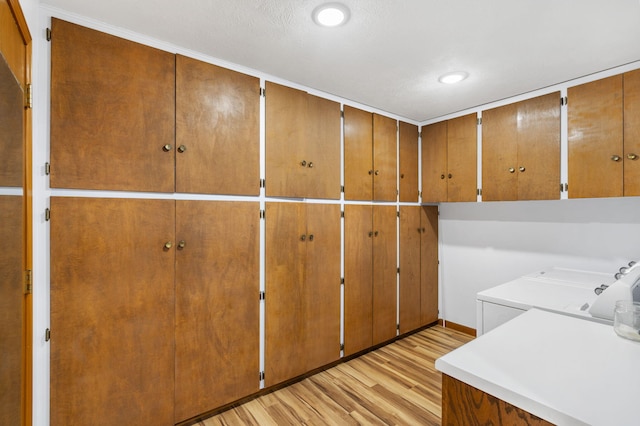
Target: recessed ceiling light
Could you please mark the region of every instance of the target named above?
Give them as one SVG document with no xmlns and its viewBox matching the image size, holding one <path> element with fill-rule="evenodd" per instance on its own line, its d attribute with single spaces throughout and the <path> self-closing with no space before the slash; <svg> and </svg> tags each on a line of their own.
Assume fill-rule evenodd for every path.
<svg viewBox="0 0 640 426">
<path fill-rule="evenodd" d="M 447 84 L 454 84 L 459 82 L 467 78 L 470 75 L 466 72 L 462 71 L 457 71 L 459 72 L 454 72 L 445 74 L 441 76 L 440 76 L 438 80 L 442 83 Z"/>
<path fill-rule="evenodd" d="M 340 3 L 326 3 L 315 8 L 312 15 L 315 22 L 322 26 L 333 27 L 341 25 L 347 22 L 350 16 L 348 7 Z"/>
</svg>

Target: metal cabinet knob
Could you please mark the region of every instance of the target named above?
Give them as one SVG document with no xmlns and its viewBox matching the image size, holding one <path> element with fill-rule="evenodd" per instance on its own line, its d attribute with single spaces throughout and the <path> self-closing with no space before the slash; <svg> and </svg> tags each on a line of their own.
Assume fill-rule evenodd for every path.
<svg viewBox="0 0 640 426">
<path fill-rule="evenodd" d="M 313 168 L 313 162 L 309 162 L 308 165 L 309 168 Z"/>
<path fill-rule="evenodd" d="M 401 174 L 400 177 L 402 179 L 404 179 L 404 174 Z"/>
<path fill-rule="evenodd" d="M 164 246 L 165 249 L 168 250 L 172 248 L 173 244 L 171 241 L 169 241 L 165 243 Z"/>
<path fill-rule="evenodd" d="M 310 240 L 308 241 L 313 241 L 314 237 L 314 235 L 312 234 L 310 234 L 308 239 Z"/>
<path fill-rule="evenodd" d="M 170 144 L 165 144 L 162 149 L 163 149 L 163 151 L 167 152 L 171 151 L 172 147 L 172 145 Z"/>
<path fill-rule="evenodd" d="M 450 179 L 452 178 L 452 174 L 450 172 L 448 175 L 449 180 Z"/>
<path fill-rule="evenodd" d="M 522 172 L 526 171 L 525 170 L 525 167 L 521 167 L 523 166 L 519 167 L 519 171 Z"/>
<path fill-rule="evenodd" d="M 307 164 L 308 163 L 304 160 L 302 160 L 300 164 L 301 166 L 305 167 Z"/>
<path fill-rule="evenodd" d="M 182 241 L 179 241 L 177 249 L 178 248 L 180 250 L 184 249 L 186 245 L 186 242 L 184 240 L 180 240 Z"/>
<path fill-rule="evenodd" d="M 301 235 L 300 239 L 301 241 L 305 241 L 306 239 L 306 235 L 302 234 L 304 235 Z"/>
<path fill-rule="evenodd" d="M 180 145 L 177 150 L 179 151 L 177 152 L 184 153 L 187 149 L 185 145 Z"/>
<path fill-rule="evenodd" d="M 441 174 L 440 178 L 443 179 L 445 179 L 445 175 L 443 174 Z"/>
<path fill-rule="evenodd" d="M 638 155 L 634 154 L 635 153 L 631 153 L 627 155 L 627 158 L 631 160 L 636 160 L 638 159 Z"/>
<path fill-rule="evenodd" d="M 617 155 L 613 155 L 612 157 L 611 155 L 611 160 L 616 161 L 614 162 L 619 162 L 621 159 L 621 157 Z"/>
<path fill-rule="evenodd" d="M 378 176 L 380 172 L 378 171 L 380 170 L 375 170 L 374 174 L 377 176 L 377 174 Z"/>
<path fill-rule="evenodd" d="M 372 237 L 373 236 L 373 232 L 371 230 L 368 234 L 369 237 Z"/>
<path fill-rule="evenodd" d="M 378 231 L 374 231 L 374 236 L 377 237 L 379 233 Z"/>
<path fill-rule="evenodd" d="M 515 171 L 516 170 L 512 167 L 508 169 L 509 173 L 514 173 Z"/>
<path fill-rule="evenodd" d="M 374 174 L 373 173 L 373 170 L 369 170 L 368 173 L 370 175 Z"/>
</svg>

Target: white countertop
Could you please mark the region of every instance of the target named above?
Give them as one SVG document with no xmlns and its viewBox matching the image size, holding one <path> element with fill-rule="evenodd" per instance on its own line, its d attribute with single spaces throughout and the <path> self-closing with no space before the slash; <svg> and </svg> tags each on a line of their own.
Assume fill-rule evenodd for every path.
<svg viewBox="0 0 640 426">
<path fill-rule="evenodd" d="M 436 360 L 436 368 L 446 374 L 555 424 L 562 425 L 625 426 L 640 425 L 640 343 L 621 338 L 615 334 L 612 326 L 564 315 L 536 309 L 531 309 L 525 313 Z"/>
</svg>

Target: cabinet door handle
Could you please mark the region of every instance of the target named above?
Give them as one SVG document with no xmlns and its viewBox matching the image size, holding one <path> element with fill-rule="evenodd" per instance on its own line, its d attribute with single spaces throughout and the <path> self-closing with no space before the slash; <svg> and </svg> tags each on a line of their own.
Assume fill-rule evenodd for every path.
<svg viewBox="0 0 640 426">
<path fill-rule="evenodd" d="M 373 236 L 373 232 L 371 230 L 368 234 L 369 237 L 372 237 Z"/>
<path fill-rule="evenodd" d="M 525 170 L 525 167 L 521 167 L 523 166 L 519 167 L 519 171 L 522 172 L 526 171 Z"/>
<path fill-rule="evenodd" d="M 179 151 L 177 152 L 184 153 L 187 149 L 185 145 L 180 145 L 177 150 Z"/>
<path fill-rule="evenodd" d="M 440 178 L 443 179 L 445 179 L 445 175 L 443 174 L 441 174 Z"/>
<path fill-rule="evenodd" d="M 404 179 L 404 174 L 400 174 L 400 178 L 403 179 Z"/>
<path fill-rule="evenodd" d="M 449 180 L 450 179 L 452 178 L 452 174 L 450 172 L 448 175 Z"/>
<path fill-rule="evenodd" d="M 313 162 L 309 162 L 308 165 L 309 168 L 313 168 Z"/>
<path fill-rule="evenodd" d="M 378 231 L 374 231 L 374 236 L 377 237 L 379 233 Z"/>
<path fill-rule="evenodd" d="M 636 160 L 638 159 L 638 155 L 637 155 L 633 153 L 627 155 L 627 158 L 631 160 Z"/>
<path fill-rule="evenodd" d="M 304 167 L 307 165 L 307 162 L 304 160 L 302 160 L 300 164 L 303 168 Z"/>
<path fill-rule="evenodd" d="M 611 155 L 611 160 L 613 160 L 615 162 L 619 162 L 621 159 L 621 157 L 617 155 L 613 155 L 612 157 Z"/>
<path fill-rule="evenodd" d="M 181 250 L 185 248 L 186 247 L 186 243 L 185 240 L 181 240 L 180 242 L 179 240 L 178 246 L 178 250 Z"/>
<path fill-rule="evenodd" d="M 163 151 L 167 152 L 171 151 L 172 147 L 172 145 L 170 144 L 166 144 L 162 147 Z"/>
<path fill-rule="evenodd" d="M 514 173 L 515 171 L 516 170 L 512 167 L 508 169 L 509 173 Z"/>
<path fill-rule="evenodd" d="M 312 234 L 310 234 L 308 239 L 310 240 L 308 241 L 313 241 L 314 239 L 314 235 Z"/>
<path fill-rule="evenodd" d="M 374 174 L 373 173 L 373 170 L 369 170 L 368 173 L 370 175 Z"/>
<path fill-rule="evenodd" d="M 305 241 L 306 239 L 306 235 L 302 234 L 304 235 L 301 235 L 300 239 L 301 241 Z"/>
<path fill-rule="evenodd" d="M 164 249 L 167 250 L 171 249 L 173 245 L 174 244 L 170 241 L 169 241 L 164 244 Z"/>
</svg>

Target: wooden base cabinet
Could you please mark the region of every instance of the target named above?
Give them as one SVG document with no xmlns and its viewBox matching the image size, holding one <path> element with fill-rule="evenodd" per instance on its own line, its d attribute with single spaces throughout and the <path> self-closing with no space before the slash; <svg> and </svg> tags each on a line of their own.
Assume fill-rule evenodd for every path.
<svg viewBox="0 0 640 426">
<path fill-rule="evenodd" d="M 340 205 L 293 203 L 266 203 L 266 220 L 265 349 L 265 386 L 271 386 L 293 378 L 340 359 Z"/>
<path fill-rule="evenodd" d="M 176 240 L 175 377 L 175 423 L 183 421 L 254 393 L 259 390 L 259 253 L 259 203 L 251 202 L 176 201 Z"/>
<path fill-rule="evenodd" d="M 475 113 L 422 127 L 422 202 L 471 202 L 477 200 L 477 118 Z"/>
<path fill-rule="evenodd" d="M 397 253 L 396 206 L 373 206 L 345 205 L 345 277 L 344 300 L 344 355 L 350 355 L 396 337 L 397 323 L 396 319 L 397 293 L 396 279 L 397 275 L 396 257 Z"/>
<path fill-rule="evenodd" d="M 555 92 L 550 94 L 510 104 L 482 112 L 482 201 L 542 200 L 560 199 L 560 92 Z"/>
<path fill-rule="evenodd" d="M 101 423 L 105 425 L 174 425 L 174 300 L 174 249 L 166 246 L 175 241 L 175 202 L 171 200 L 128 200 L 51 197 L 51 379 L 50 420 L 52 426 L 59 426 Z"/>
<path fill-rule="evenodd" d="M 400 247 L 399 302 L 400 334 L 406 333 L 438 320 L 438 206 L 400 206 Z"/>
</svg>

